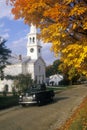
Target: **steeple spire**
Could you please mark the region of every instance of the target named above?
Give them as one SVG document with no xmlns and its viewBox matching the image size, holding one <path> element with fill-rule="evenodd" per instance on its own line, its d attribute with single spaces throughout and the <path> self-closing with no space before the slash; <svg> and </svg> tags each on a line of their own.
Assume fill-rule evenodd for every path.
<svg viewBox="0 0 87 130">
<path fill-rule="evenodd" d="M 37 31 L 36 26 L 31 23 L 30 32 L 31 33 L 37 33 Z"/>
</svg>

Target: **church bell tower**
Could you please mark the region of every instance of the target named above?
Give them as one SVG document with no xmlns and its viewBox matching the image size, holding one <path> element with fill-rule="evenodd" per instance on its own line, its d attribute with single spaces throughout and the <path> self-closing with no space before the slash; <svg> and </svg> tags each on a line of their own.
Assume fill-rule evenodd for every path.
<svg viewBox="0 0 87 130">
<path fill-rule="evenodd" d="M 28 35 L 27 49 L 27 56 L 31 57 L 31 59 L 35 59 L 36 61 L 40 56 L 41 58 L 41 47 L 40 42 L 37 38 L 37 31 L 36 26 L 35 26 L 32 24 L 31 23 L 30 32 Z"/>
</svg>

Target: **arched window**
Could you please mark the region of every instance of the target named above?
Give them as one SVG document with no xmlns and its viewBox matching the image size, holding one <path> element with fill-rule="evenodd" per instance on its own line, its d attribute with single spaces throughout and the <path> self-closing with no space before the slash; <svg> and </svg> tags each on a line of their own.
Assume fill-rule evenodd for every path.
<svg viewBox="0 0 87 130">
<path fill-rule="evenodd" d="M 38 50 L 39 54 L 40 52 L 40 47 Z"/>
<path fill-rule="evenodd" d="M 30 38 L 30 44 L 31 42 L 31 36 Z"/>
<path fill-rule="evenodd" d="M 33 43 L 35 43 L 35 37 L 33 37 Z"/>
<path fill-rule="evenodd" d="M 8 87 L 10 87 L 6 84 L 5 83 L 4 90 L 6 92 L 8 92 Z"/>
<path fill-rule="evenodd" d="M 39 64 L 39 73 L 41 70 L 41 66 Z"/>
</svg>

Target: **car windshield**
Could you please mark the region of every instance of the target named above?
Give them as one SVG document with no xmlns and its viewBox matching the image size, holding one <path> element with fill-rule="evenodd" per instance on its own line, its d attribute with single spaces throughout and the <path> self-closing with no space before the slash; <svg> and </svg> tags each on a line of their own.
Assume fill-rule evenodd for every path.
<svg viewBox="0 0 87 130">
<path fill-rule="evenodd" d="M 25 93 L 32 93 L 38 91 L 42 90 L 41 89 L 40 85 L 36 86 L 33 86 L 28 89 L 27 89 Z"/>
</svg>

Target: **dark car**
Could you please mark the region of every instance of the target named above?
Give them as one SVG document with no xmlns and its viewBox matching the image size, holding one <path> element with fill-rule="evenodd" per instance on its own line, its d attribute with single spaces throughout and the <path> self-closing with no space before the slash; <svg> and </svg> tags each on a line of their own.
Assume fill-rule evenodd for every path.
<svg viewBox="0 0 87 130">
<path fill-rule="evenodd" d="M 40 105 L 44 105 L 45 104 L 53 101 L 53 99 L 54 95 L 55 95 L 53 90 L 46 90 L 46 89 L 44 86 L 43 88 L 41 84 L 39 87 L 32 87 L 25 92 L 20 95 L 19 98 L 19 104 L 23 106 L 33 103 L 35 103 L 40 106 Z"/>
</svg>

